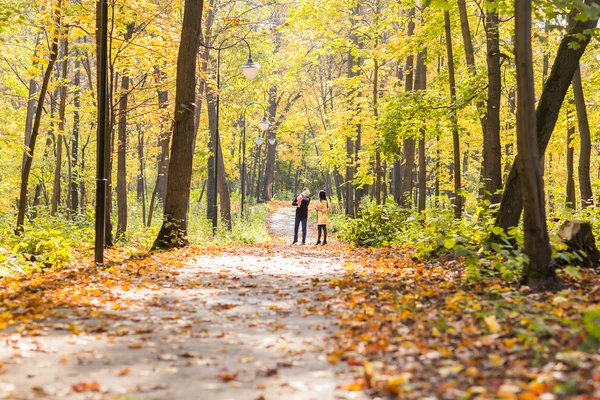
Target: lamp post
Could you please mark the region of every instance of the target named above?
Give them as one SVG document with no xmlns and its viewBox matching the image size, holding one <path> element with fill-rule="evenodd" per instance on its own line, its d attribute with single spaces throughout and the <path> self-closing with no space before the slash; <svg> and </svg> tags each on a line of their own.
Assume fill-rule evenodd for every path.
<svg viewBox="0 0 600 400">
<path fill-rule="evenodd" d="M 97 136 L 96 197 L 95 220 L 95 262 L 98 264 L 104 264 L 104 259 L 105 231 L 106 227 L 106 194 L 107 190 L 106 151 L 107 139 L 106 135 L 107 125 L 107 38 L 108 12 L 108 5 L 107 0 L 102 0 L 98 9 L 99 17 L 99 23 L 97 40 L 98 42 L 98 125 Z"/>
<path fill-rule="evenodd" d="M 263 119 L 259 122 L 258 126 L 260 130 L 265 131 L 269 128 L 270 124 L 266 117 L 267 110 L 262 104 L 257 102 L 254 102 L 247 105 L 244 110 L 243 115 L 243 126 L 242 149 L 242 160 L 241 183 L 241 214 L 243 218 L 244 213 L 245 191 L 245 177 L 246 173 L 245 168 L 245 162 L 246 140 L 246 112 L 249 107 L 253 105 L 259 105 L 263 110 Z"/>
<path fill-rule="evenodd" d="M 213 232 L 216 232 L 218 224 L 218 189 L 219 167 L 219 146 L 220 138 L 219 123 L 220 101 L 220 74 L 221 50 L 229 49 L 237 45 L 241 42 L 245 43 L 248 49 L 248 60 L 241 68 L 246 78 L 252 80 L 257 76 L 260 65 L 253 62 L 252 58 L 250 45 L 246 39 L 237 37 L 229 37 L 222 40 L 218 47 L 213 47 L 200 43 L 201 46 L 210 49 L 217 50 L 217 80 L 216 103 L 216 121 L 214 150 L 214 168 L 215 172 L 214 185 L 214 197 L 212 207 L 214 207 L 214 211 L 212 217 L 212 224 Z M 233 44 L 225 46 L 225 42 L 230 39 L 237 39 L 237 41 Z"/>
</svg>

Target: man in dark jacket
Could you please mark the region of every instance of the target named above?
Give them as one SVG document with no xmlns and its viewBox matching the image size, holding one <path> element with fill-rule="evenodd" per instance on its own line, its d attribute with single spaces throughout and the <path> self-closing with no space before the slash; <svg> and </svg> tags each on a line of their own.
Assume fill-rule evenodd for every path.
<svg viewBox="0 0 600 400">
<path fill-rule="evenodd" d="M 302 240 L 301 245 L 304 245 L 306 240 L 307 227 L 308 213 L 308 206 L 310 202 L 310 191 L 306 186 L 301 193 L 297 197 L 296 202 L 297 202 L 295 218 L 294 237 L 292 245 L 298 243 L 298 233 L 300 224 L 302 224 Z"/>
</svg>

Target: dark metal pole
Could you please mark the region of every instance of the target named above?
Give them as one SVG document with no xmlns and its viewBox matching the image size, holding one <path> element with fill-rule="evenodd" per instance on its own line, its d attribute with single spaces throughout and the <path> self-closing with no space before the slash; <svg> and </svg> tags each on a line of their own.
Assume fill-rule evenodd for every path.
<svg viewBox="0 0 600 400">
<path fill-rule="evenodd" d="M 216 233 L 218 226 L 218 197 L 219 161 L 219 144 L 220 140 L 219 127 L 219 117 L 220 95 L 220 54 L 221 50 L 220 46 L 217 50 L 217 82 L 216 105 L 216 126 L 215 133 L 214 154 L 215 164 L 214 168 L 215 172 L 214 187 L 214 197 L 213 202 L 214 212 L 212 218 L 212 223 L 213 233 Z"/>
<path fill-rule="evenodd" d="M 256 199 L 257 205 L 260 201 L 260 193 L 261 173 L 261 164 L 260 155 L 261 151 L 262 143 L 261 144 L 258 148 L 257 153 L 257 162 L 258 172 L 256 189 L 257 191 L 256 195 Z"/>
<path fill-rule="evenodd" d="M 241 183 L 241 215 L 243 218 L 244 214 L 245 189 L 245 162 L 246 140 L 246 121 L 245 114 L 247 107 L 244 111 L 243 120 L 243 124 L 242 147 L 242 160 Z"/>
<path fill-rule="evenodd" d="M 107 108 L 107 42 L 108 8 L 107 0 L 101 0 L 99 10 L 99 22 L 97 39 L 98 91 L 98 119 L 97 142 L 97 164 L 95 226 L 95 262 L 99 264 L 104 264 L 104 252 L 106 221 L 106 203 L 107 181 L 105 165 L 106 150 Z"/>
</svg>

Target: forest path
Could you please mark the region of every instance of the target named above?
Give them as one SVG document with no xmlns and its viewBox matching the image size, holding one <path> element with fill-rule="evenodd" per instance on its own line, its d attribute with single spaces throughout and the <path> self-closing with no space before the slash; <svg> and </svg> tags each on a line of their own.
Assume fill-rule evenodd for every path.
<svg viewBox="0 0 600 400">
<path fill-rule="evenodd" d="M 336 330 L 335 312 L 338 308 L 336 289 L 328 286 L 329 279 L 345 274 L 343 252 L 335 247 L 287 246 L 293 227 L 293 207 L 275 207 L 267 220 L 275 242 L 269 245 L 216 248 L 192 248 L 152 254 L 143 258 L 114 262 L 106 268 L 84 266 L 38 277 L 7 297 L 22 305 L 12 311 L 15 319 L 22 312 L 23 322 L 10 326 L 0 336 L 0 398 L 139 399 L 363 399 L 365 394 L 335 389 L 352 380 L 350 367 L 344 363 L 329 363 L 330 339 Z M 29 311 L 37 315 L 37 320 L 30 320 Z"/>
</svg>

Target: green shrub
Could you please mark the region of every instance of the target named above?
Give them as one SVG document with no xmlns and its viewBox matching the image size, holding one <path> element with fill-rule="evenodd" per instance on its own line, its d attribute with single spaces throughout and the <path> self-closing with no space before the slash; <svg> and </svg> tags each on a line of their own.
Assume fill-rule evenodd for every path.
<svg viewBox="0 0 600 400">
<path fill-rule="evenodd" d="M 583 319 L 586 332 L 591 336 L 600 341 L 600 308 L 596 308 L 588 311 L 585 313 Z"/>
<path fill-rule="evenodd" d="M 384 206 L 375 204 L 367 204 L 360 212 L 357 218 L 348 220 L 338 236 L 353 245 L 365 247 L 376 247 L 389 246 L 398 242 L 398 236 L 402 222 L 406 220 L 408 216 L 407 212 L 394 205 L 388 205 Z"/>
<path fill-rule="evenodd" d="M 22 237 L 19 237 L 17 242 L 13 249 L 14 252 L 21 255 L 24 260 L 34 263 L 43 268 L 57 267 L 72 259 L 71 247 L 67 240 L 62 236 L 61 231 L 54 229 L 46 229 L 36 228 L 27 230 Z"/>
</svg>

